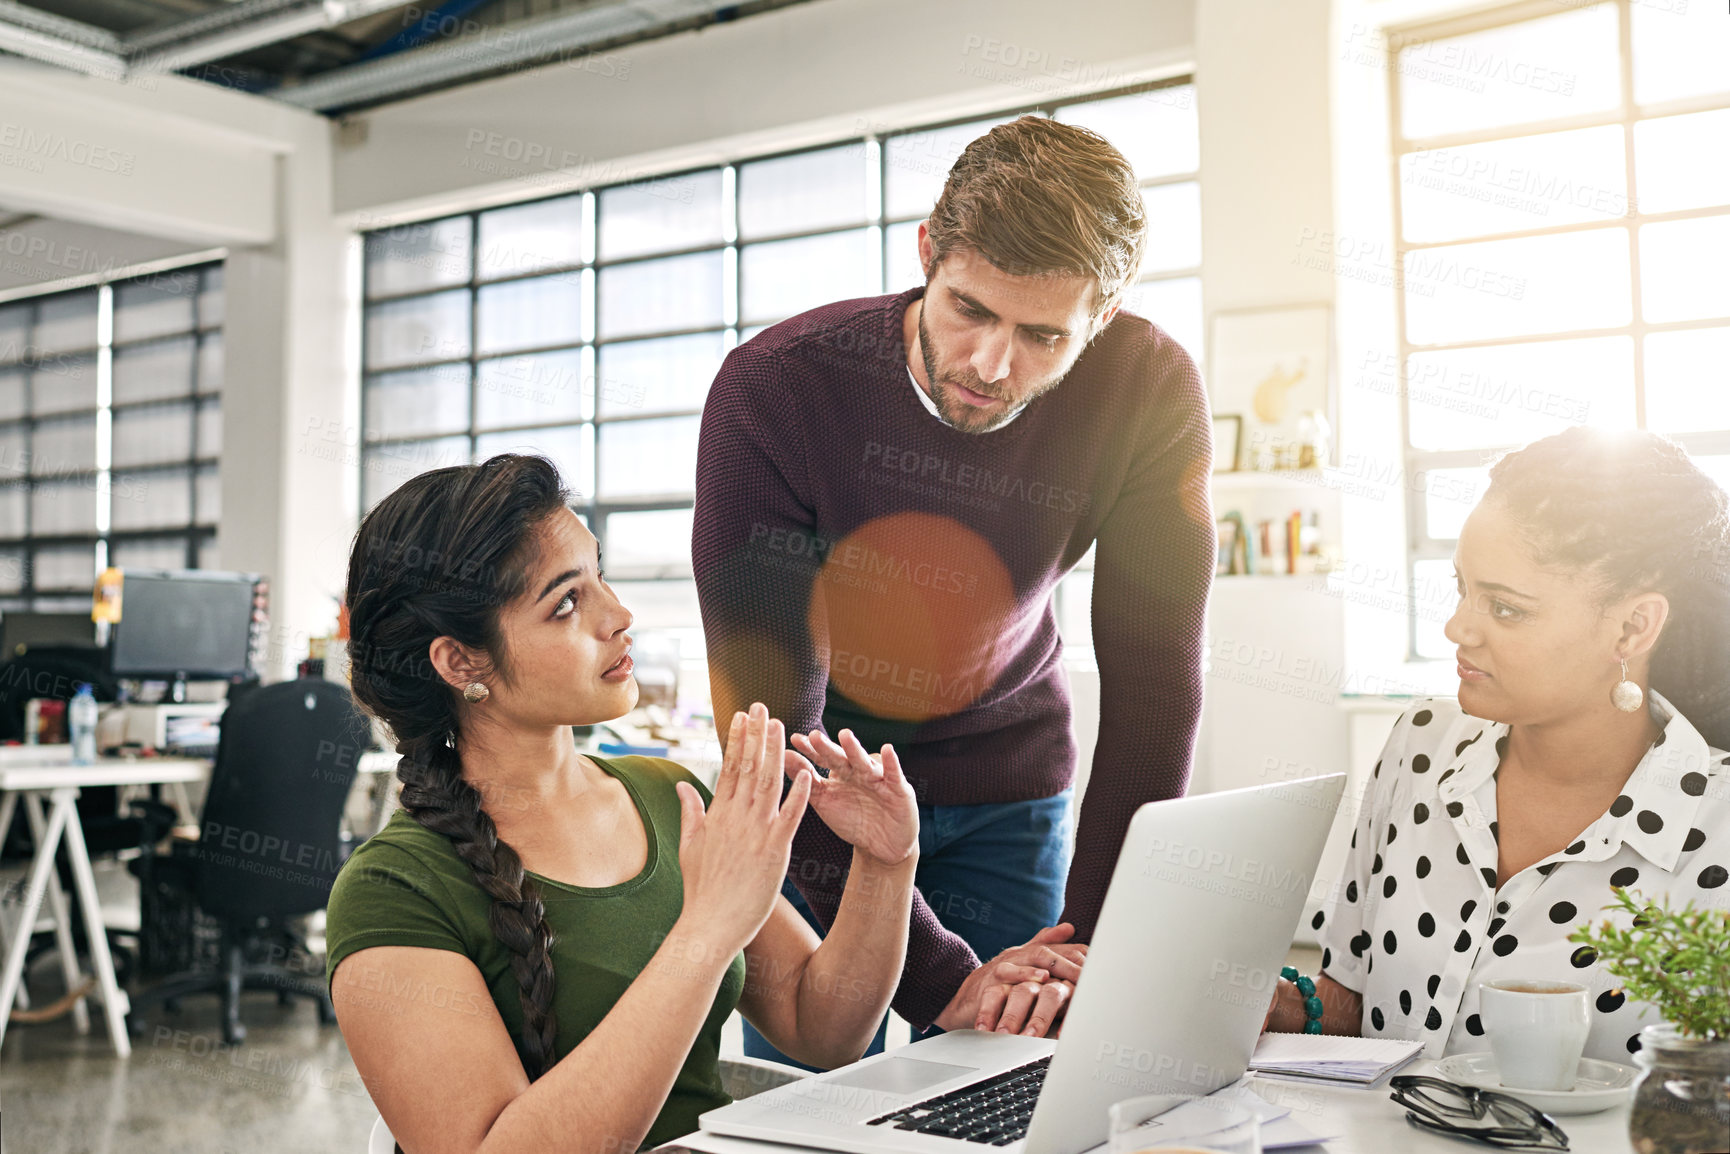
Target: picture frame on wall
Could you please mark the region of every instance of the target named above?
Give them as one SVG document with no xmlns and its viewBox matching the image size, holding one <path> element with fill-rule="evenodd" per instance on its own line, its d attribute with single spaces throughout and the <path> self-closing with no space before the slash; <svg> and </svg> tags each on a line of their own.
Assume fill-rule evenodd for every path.
<svg viewBox="0 0 1730 1154">
<path fill-rule="evenodd" d="M 1243 423 L 1241 413 L 1217 414 L 1212 417 L 1213 473 L 1236 472 L 1240 467 L 1241 442 Z"/>
<path fill-rule="evenodd" d="M 1331 307 L 1322 304 L 1219 312 L 1212 319 L 1209 354 L 1211 403 L 1215 412 L 1241 414 L 1239 468 L 1263 469 L 1292 467 L 1299 457 L 1299 444 L 1312 437 L 1318 413 L 1329 427 L 1337 427 L 1332 382 Z"/>
</svg>

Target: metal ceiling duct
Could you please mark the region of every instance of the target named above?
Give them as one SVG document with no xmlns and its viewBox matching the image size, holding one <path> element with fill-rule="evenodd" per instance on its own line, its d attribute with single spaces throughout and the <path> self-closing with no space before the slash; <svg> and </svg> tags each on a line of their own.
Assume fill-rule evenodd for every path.
<svg viewBox="0 0 1730 1154">
<path fill-rule="evenodd" d="M 585 56 L 616 45 L 695 28 L 807 0 L 617 0 L 567 12 L 481 28 L 478 32 L 340 67 L 264 95 L 307 109 L 325 113 L 370 105 L 519 69 Z M 115 80 L 131 74 L 176 72 L 402 6 L 412 0 L 244 0 L 146 32 L 124 36 L 8 0 L 0 0 L 0 50 Z"/>
<path fill-rule="evenodd" d="M 688 26 L 712 23 L 743 6 L 735 0 L 622 0 L 616 4 L 489 27 L 473 35 L 366 62 L 345 66 L 271 93 L 273 97 L 310 110 L 328 112 L 370 104 L 518 69 L 580 56 L 602 46 Z"/>
<path fill-rule="evenodd" d="M 247 50 L 340 25 L 374 13 L 402 6 L 407 0 L 244 0 L 176 22 L 161 29 L 129 37 L 124 42 L 129 71 L 155 73 L 170 72 L 229 57 Z"/>
<path fill-rule="evenodd" d="M 126 74 L 126 63 L 120 39 L 109 31 L 8 0 L 0 0 L 0 49 L 86 74 L 118 80 Z"/>
<path fill-rule="evenodd" d="M 403 6 L 408 0 L 245 0 L 144 33 L 125 36 L 9 0 L 0 0 L 0 49 L 84 73 L 118 80 L 129 74 L 171 72 L 231 56 L 247 50 L 340 25 L 380 11 Z"/>
</svg>

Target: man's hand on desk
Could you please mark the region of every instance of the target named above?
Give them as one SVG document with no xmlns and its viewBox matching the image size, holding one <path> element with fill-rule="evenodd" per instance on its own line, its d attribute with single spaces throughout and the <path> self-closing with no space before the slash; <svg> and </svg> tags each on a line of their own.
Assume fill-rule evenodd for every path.
<svg viewBox="0 0 1730 1154">
<path fill-rule="evenodd" d="M 1040 930 L 1028 943 L 1007 949 L 969 975 L 934 1024 L 947 1031 L 966 1028 L 1038 1036 L 1050 1035 L 1066 1007 L 1087 954 L 1088 945 L 1070 942 L 1075 928 L 1067 922 Z"/>
</svg>

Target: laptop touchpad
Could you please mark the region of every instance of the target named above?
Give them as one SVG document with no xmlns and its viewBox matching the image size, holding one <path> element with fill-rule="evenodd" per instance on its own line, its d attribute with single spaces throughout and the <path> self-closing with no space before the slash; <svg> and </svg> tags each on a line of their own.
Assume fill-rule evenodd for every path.
<svg viewBox="0 0 1730 1154">
<path fill-rule="evenodd" d="M 860 1067 L 855 1070 L 823 1079 L 825 1083 L 854 1087 L 897 1094 L 911 1094 L 930 1086 L 959 1076 L 975 1072 L 976 1068 L 895 1056 Z"/>
</svg>

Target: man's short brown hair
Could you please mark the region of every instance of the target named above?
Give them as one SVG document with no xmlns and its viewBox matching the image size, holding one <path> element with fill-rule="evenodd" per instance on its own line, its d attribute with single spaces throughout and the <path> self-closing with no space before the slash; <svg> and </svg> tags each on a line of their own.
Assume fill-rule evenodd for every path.
<svg viewBox="0 0 1730 1154">
<path fill-rule="evenodd" d="M 1119 151 L 1094 131 L 1044 117 L 1028 115 L 998 126 L 968 144 L 951 169 L 927 223 L 934 254 L 928 277 L 948 252 L 961 248 L 979 253 L 995 267 L 1012 275 L 1093 276 L 1097 287 L 1093 311 L 1096 317 L 1118 302 L 1139 271 L 1145 249 L 1146 217 L 1141 193 L 1131 166 Z"/>
</svg>

